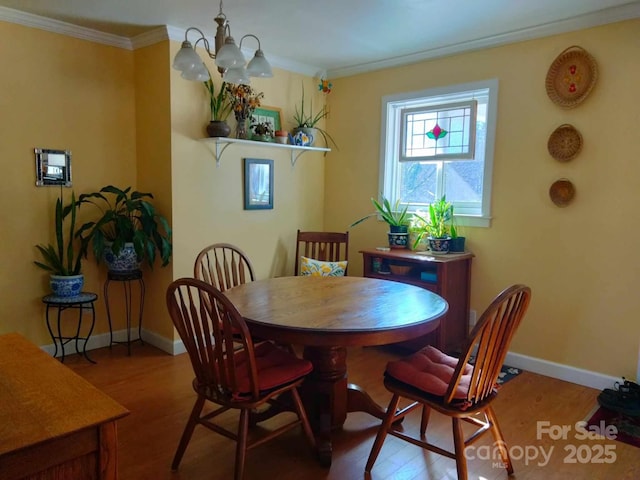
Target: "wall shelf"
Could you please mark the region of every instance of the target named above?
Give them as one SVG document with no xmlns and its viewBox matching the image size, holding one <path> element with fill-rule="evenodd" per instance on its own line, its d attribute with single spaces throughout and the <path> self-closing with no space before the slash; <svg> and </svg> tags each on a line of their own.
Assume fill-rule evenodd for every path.
<svg viewBox="0 0 640 480">
<path fill-rule="evenodd" d="M 291 159 L 291 165 L 294 166 L 300 156 L 305 153 L 310 151 L 315 152 L 330 152 L 331 148 L 317 147 L 307 147 L 294 145 L 274 143 L 240 139 L 225 137 L 203 138 L 204 142 L 213 147 L 213 154 L 216 162 L 216 166 L 219 167 L 220 161 L 223 154 L 230 145 L 239 144 L 244 146 L 259 147 L 273 148 L 289 150 Z"/>
</svg>

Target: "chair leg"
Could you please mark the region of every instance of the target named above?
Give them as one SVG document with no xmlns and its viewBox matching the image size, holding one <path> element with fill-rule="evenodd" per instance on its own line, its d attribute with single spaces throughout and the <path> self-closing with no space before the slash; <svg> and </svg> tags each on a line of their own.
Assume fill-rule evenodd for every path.
<svg viewBox="0 0 640 480">
<path fill-rule="evenodd" d="M 177 470 L 193 433 L 194 429 L 197 424 L 205 402 L 205 398 L 201 396 L 198 396 L 182 435 L 171 465 L 172 470 Z"/>
<path fill-rule="evenodd" d="M 381 449 L 388 432 L 394 419 L 397 408 L 401 397 L 397 394 L 394 394 L 387 409 L 385 417 L 379 429 L 367 462 L 365 468 L 365 472 L 370 473 L 373 466 Z"/>
<path fill-rule="evenodd" d="M 242 409 L 240 413 L 239 423 L 237 437 L 235 468 L 234 479 L 237 480 L 242 480 L 244 472 L 244 464 L 246 455 L 248 431 L 250 411 L 249 409 Z"/>
<path fill-rule="evenodd" d="M 456 458 L 456 464 L 458 480 L 468 480 L 468 474 L 465 453 L 465 443 L 464 434 L 462 428 L 462 422 L 459 418 L 453 417 L 452 422 L 455 454 Z"/>
<path fill-rule="evenodd" d="M 430 416 L 431 409 L 428 405 L 424 404 L 423 406 L 422 413 L 420 429 L 420 434 L 421 438 L 424 438 L 429 420 Z"/>
<path fill-rule="evenodd" d="M 505 440 L 498 423 L 496 415 L 491 406 L 488 406 L 485 412 L 491 424 L 491 430 L 494 440 L 498 447 L 504 464 L 508 474 L 512 475 L 514 471 Z"/>
<path fill-rule="evenodd" d="M 297 412 L 303 428 L 304 433 L 308 440 L 310 445 L 315 452 L 316 449 L 316 443 L 315 438 L 313 433 L 305 410 L 303 405 L 297 388 L 291 389 L 291 395 Z"/>
</svg>

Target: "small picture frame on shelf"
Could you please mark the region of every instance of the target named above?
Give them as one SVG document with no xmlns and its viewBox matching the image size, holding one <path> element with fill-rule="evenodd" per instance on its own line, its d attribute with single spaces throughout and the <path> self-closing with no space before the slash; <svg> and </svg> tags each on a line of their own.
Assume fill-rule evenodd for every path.
<svg viewBox="0 0 640 480">
<path fill-rule="evenodd" d="M 266 106 L 262 106 L 255 109 L 252 115 L 251 124 L 269 124 L 271 127 L 271 131 L 274 132 L 281 129 L 281 108 Z M 252 128 L 252 133 L 254 133 Z"/>
<path fill-rule="evenodd" d="M 273 209 L 274 183 L 274 169 L 273 160 L 246 158 L 244 160 L 244 210 Z"/>
</svg>

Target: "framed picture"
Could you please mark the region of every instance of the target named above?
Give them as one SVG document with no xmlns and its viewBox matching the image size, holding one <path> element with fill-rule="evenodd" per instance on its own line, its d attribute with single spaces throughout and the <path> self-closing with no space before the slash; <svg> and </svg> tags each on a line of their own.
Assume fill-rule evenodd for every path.
<svg viewBox="0 0 640 480">
<path fill-rule="evenodd" d="M 71 177 L 71 152 L 67 150 L 59 150 L 35 148 L 36 166 L 36 186 L 53 186 L 60 185 L 68 187 L 72 186 Z"/>
<path fill-rule="evenodd" d="M 271 126 L 273 132 L 281 129 L 281 109 L 276 107 L 262 106 L 254 110 L 251 123 L 253 124 L 258 123 L 269 123 Z"/>
<path fill-rule="evenodd" d="M 245 158 L 244 161 L 244 210 L 263 209 L 273 209 L 273 183 L 274 179 L 273 164 L 273 160 Z"/>
</svg>

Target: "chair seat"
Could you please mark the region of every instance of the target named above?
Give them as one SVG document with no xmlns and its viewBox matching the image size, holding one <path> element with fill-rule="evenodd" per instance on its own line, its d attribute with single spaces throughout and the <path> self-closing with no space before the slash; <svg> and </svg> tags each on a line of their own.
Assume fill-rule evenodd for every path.
<svg viewBox="0 0 640 480">
<path fill-rule="evenodd" d="M 387 364 L 385 374 L 405 384 L 430 394 L 438 396 L 445 396 L 457 364 L 458 359 L 445 354 L 433 346 L 428 346 L 408 357 L 396 361 L 392 361 Z M 464 368 L 461 380 L 454 394 L 454 399 L 466 399 L 473 366 L 468 364 Z"/>
<path fill-rule="evenodd" d="M 270 342 L 264 342 L 255 346 L 254 350 L 255 354 L 258 377 L 258 389 L 262 392 L 268 391 L 293 382 L 303 377 L 312 371 L 313 367 L 310 361 L 302 359 Z M 238 383 L 238 390 L 243 393 L 248 393 L 250 390 L 247 356 L 245 351 L 241 351 L 236 354 L 236 367 L 240 376 Z"/>
</svg>

